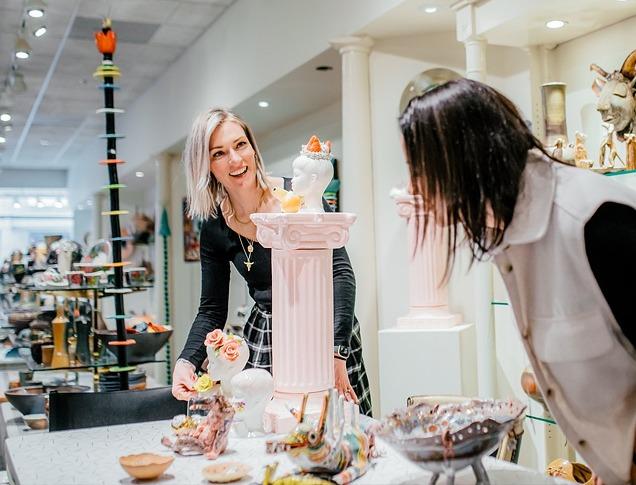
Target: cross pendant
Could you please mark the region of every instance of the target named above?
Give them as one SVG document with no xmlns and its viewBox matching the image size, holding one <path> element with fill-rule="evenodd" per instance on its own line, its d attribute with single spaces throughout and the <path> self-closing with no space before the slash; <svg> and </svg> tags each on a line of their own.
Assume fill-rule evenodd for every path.
<svg viewBox="0 0 636 485">
<path fill-rule="evenodd" d="M 250 261 L 244 261 L 245 266 L 246 265 L 248 273 L 250 270 L 251 272 L 251 267 L 254 263 Z"/>
</svg>

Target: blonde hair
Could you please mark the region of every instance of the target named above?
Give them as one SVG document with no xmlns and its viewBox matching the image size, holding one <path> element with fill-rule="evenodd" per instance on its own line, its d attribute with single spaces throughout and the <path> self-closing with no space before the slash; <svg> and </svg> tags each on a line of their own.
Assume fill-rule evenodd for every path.
<svg viewBox="0 0 636 485">
<path fill-rule="evenodd" d="M 250 128 L 240 117 L 228 110 L 224 109 L 213 108 L 202 113 L 195 119 L 185 145 L 183 156 L 186 177 L 188 214 L 191 218 L 207 219 L 209 217 L 217 218 L 219 205 L 227 198 L 227 193 L 224 187 L 213 175 L 210 170 L 210 138 L 215 129 L 221 124 L 228 121 L 233 121 L 239 124 L 243 129 L 247 138 L 255 152 L 255 162 L 257 182 L 262 189 L 267 189 L 268 187 L 261 155 Z"/>
</svg>

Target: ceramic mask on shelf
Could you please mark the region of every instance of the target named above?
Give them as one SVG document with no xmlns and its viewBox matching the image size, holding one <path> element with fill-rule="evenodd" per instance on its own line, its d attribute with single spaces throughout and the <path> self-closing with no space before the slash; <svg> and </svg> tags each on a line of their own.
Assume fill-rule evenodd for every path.
<svg viewBox="0 0 636 485">
<path fill-rule="evenodd" d="M 333 165 L 331 161 L 330 147 L 330 143 L 320 143 L 320 141 L 316 136 L 312 136 L 307 144 L 302 146 L 300 154 L 293 162 L 293 178 L 291 182 L 293 191 L 295 195 L 302 197 L 303 203 L 300 212 L 319 213 L 324 212 L 322 197 L 325 190 L 333 178 L 334 172 Z"/>
<path fill-rule="evenodd" d="M 233 394 L 233 403 L 236 411 L 235 420 L 235 430 L 240 435 L 245 435 L 248 433 L 258 433 L 263 432 L 263 414 L 267 405 L 273 397 L 274 387 L 273 377 L 269 372 L 263 369 L 246 369 L 233 377 L 231 381 L 231 387 Z"/>
<path fill-rule="evenodd" d="M 207 351 L 208 361 L 208 373 L 213 381 L 221 381 L 221 388 L 225 396 L 232 396 L 231 381 L 233 377 L 243 370 L 249 358 L 249 349 L 246 342 L 243 338 L 230 334 L 226 334 L 217 329 L 209 333 L 206 337 L 205 343 Z"/>
<path fill-rule="evenodd" d="M 63 240 L 58 242 L 55 250 L 57 254 L 57 261 L 58 271 L 63 277 L 71 268 L 73 262 L 81 258 L 81 249 L 78 243 L 68 240 Z"/>
</svg>

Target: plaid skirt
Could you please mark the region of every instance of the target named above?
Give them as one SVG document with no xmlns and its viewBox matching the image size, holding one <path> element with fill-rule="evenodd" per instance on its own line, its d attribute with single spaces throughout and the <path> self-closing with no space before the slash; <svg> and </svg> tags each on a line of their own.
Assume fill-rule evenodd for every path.
<svg viewBox="0 0 636 485">
<path fill-rule="evenodd" d="M 271 321 L 272 316 L 270 312 L 264 311 L 255 304 L 244 326 L 243 335 L 250 350 L 250 356 L 246 368 L 263 368 L 271 373 L 272 330 Z M 351 340 L 351 351 L 346 363 L 350 383 L 359 400 L 360 413 L 366 415 L 371 416 L 371 402 L 369 385 L 362 356 L 362 346 L 359 321 L 355 317 Z"/>
</svg>

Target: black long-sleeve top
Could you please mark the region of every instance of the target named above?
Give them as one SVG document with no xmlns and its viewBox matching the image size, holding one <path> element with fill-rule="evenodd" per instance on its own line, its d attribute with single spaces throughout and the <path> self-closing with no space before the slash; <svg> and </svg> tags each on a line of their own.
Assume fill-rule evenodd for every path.
<svg viewBox="0 0 636 485">
<path fill-rule="evenodd" d="M 231 262 L 246 281 L 251 296 L 260 308 L 271 311 L 272 293 L 271 250 L 254 241 L 252 255 L 250 259 L 253 264 L 249 272 L 245 265 L 246 257 L 237 233 L 228 227 L 222 215 L 215 218 L 210 218 L 203 223 L 200 238 L 200 246 L 202 281 L 200 306 L 180 357 L 189 361 L 199 368 L 205 359 L 206 353 L 204 342 L 207 333 L 215 329 L 223 329 L 227 318 Z M 349 347 L 353 325 L 356 287 L 355 278 L 347 252 L 344 248 L 333 249 L 334 344 Z M 247 251 L 247 240 L 243 237 L 243 245 Z M 325 210 L 330 210 L 327 205 Z"/>
<path fill-rule="evenodd" d="M 602 204 L 585 226 L 584 233 L 586 252 L 593 274 L 615 318 L 626 338 L 636 347 L 636 319 L 634 315 L 634 299 L 636 295 L 636 259 L 633 254 L 636 247 L 636 210 L 628 206 L 612 202 Z"/>
</svg>

